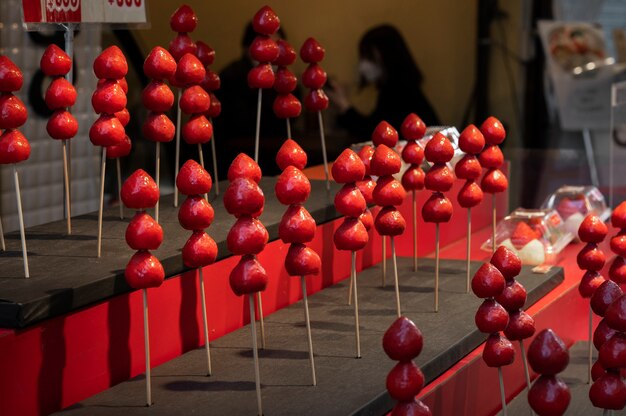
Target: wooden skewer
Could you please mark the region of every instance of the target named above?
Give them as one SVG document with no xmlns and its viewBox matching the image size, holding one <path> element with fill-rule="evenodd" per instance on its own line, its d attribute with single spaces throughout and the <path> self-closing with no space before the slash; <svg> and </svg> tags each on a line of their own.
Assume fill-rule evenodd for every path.
<svg viewBox="0 0 626 416">
<path fill-rule="evenodd" d="M 147 293 L 147 289 L 143 289 L 144 322 L 144 334 L 145 356 L 146 389 L 146 404 L 148 407 L 152 405 L 151 388 L 151 373 L 150 354 L 149 333 L 148 302 Z"/>
<path fill-rule="evenodd" d="M 354 302 L 355 324 L 355 329 L 356 351 L 356 359 L 361 358 L 360 339 L 359 317 L 358 312 L 358 296 L 357 289 L 356 266 L 356 253 L 354 250 L 352 253 L 351 269 L 351 273 L 353 276 L 352 282 L 354 294 Z"/>
<path fill-rule="evenodd" d="M 205 168 L 203 153 L 202 144 L 200 143 L 198 143 L 198 150 L 200 163 L 203 169 Z M 208 201 L 208 194 L 204 194 L 204 198 Z"/>
<path fill-rule="evenodd" d="M 324 169 L 326 181 L 326 186 L 327 190 L 330 190 L 330 186 L 329 177 L 330 179 L 327 155 L 325 139 L 325 133 L 322 112 L 318 110 L 318 118 L 320 133 L 321 144 L 323 156 Z"/>
<path fill-rule="evenodd" d="M 260 88 L 258 89 L 257 112 L 256 120 L 255 139 L 254 159 L 258 164 L 259 148 L 260 128 L 261 116 L 262 94 L 262 89 Z"/>
<path fill-rule="evenodd" d="M 307 332 L 308 343 L 310 363 L 311 369 L 312 381 L 312 385 L 315 386 L 317 385 L 316 377 L 316 373 L 314 360 L 313 345 L 312 340 L 310 319 L 309 312 L 307 292 L 305 276 L 301 276 L 301 282 L 303 298 L 305 317 Z"/>
<path fill-rule="evenodd" d="M 503 415 L 507 416 L 507 410 L 505 393 L 504 386 L 502 368 L 498 366 L 498 374 L 500 389 L 501 398 Z"/>
<path fill-rule="evenodd" d="M 0 246 L 2 250 L 2 251 L 6 251 L 6 244 L 5 242 L 3 230 L 1 218 L 0 219 Z"/>
<path fill-rule="evenodd" d="M 23 263 L 25 278 L 29 278 L 29 268 L 26 243 L 25 231 L 21 198 L 21 194 L 20 190 L 18 173 L 16 165 L 13 165 L 14 179 L 17 203 L 19 224 L 20 229 L 21 245 L 23 257 Z"/>
<path fill-rule="evenodd" d="M 519 340 L 520 346 L 520 350 L 522 355 L 522 359 L 524 370 L 527 389 L 529 391 L 530 391 L 531 385 L 530 376 L 527 359 L 524 345 L 523 340 Z M 532 416 L 533 415 L 535 415 L 531 408 L 530 412 Z"/>
<path fill-rule="evenodd" d="M 160 142 L 156 142 L 155 161 L 155 177 L 157 188 L 160 193 Z M 159 220 L 159 198 L 156 203 L 155 208 L 155 220 L 158 224 Z M 178 193 L 176 189 L 176 184 L 175 187 L 175 193 Z M 176 179 L 176 176 L 174 176 L 174 184 Z"/>
<path fill-rule="evenodd" d="M 470 275 L 470 268 L 471 234 L 471 208 L 468 208 L 467 211 L 468 215 L 467 220 L 467 236 L 466 240 L 467 244 L 466 251 L 466 293 L 470 293 L 471 278 Z"/>
<path fill-rule="evenodd" d="M 291 127 L 290 118 L 286 118 L 287 136 L 287 138 L 291 138 Z"/>
<path fill-rule="evenodd" d="M 254 295 L 250 293 L 249 297 L 250 319 L 253 353 L 255 372 L 255 380 L 257 400 L 258 414 L 259 416 L 263 416 L 261 391 L 259 363 L 257 343 L 256 329 L 255 320 Z"/>
<path fill-rule="evenodd" d="M 440 258 L 439 260 L 440 254 L 440 234 L 439 223 L 436 223 L 436 238 L 435 245 L 436 243 L 435 252 L 435 277 L 434 300 L 434 309 L 437 313 L 439 309 L 439 266 Z"/>
<path fill-rule="evenodd" d="M 261 338 L 261 349 L 265 349 L 266 345 L 265 329 L 264 324 L 263 308 L 262 301 L 261 292 L 257 292 L 257 296 L 258 308 L 260 326 Z"/>
<path fill-rule="evenodd" d="M 203 317 L 203 325 L 205 345 L 205 349 L 207 357 L 207 376 L 211 376 L 212 374 L 210 347 L 209 340 L 208 323 L 206 303 L 206 298 L 204 285 L 203 278 L 203 270 L 201 266 L 198 270 L 198 276 L 200 285 L 201 297 L 201 301 Z"/>
<path fill-rule="evenodd" d="M 98 213 L 98 226 L 97 249 L 97 258 L 101 258 L 102 236 L 103 208 L 104 204 L 104 193 L 106 161 L 106 148 L 102 146 L 101 165 L 100 188 L 99 215 Z"/>
<path fill-rule="evenodd" d="M 349 284 L 348 301 L 348 305 L 351 305 L 352 303 L 352 298 L 353 292 L 352 294 L 353 288 L 353 281 L 354 277 L 351 271 L 350 276 Z"/>
<path fill-rule="evenodd" d="M 418 249 L 417 248 L 417 209 L 416 196 L 416 192 L 414 189 L 412 192 L 412 200 L 413 206 L 412 204 L 413 227 L 413 271 L 416 272 L 418 263 L 417 256 Z"/>
<path fill-rule="evenodd" d="M 71 222 L 71 205 L 70 190 L 69 171 L 68 167 L 67 146 L 67 140 L 62 140 L 63 172 L 64 176 L 65 198 L 66 217 L 67 229 L 67 234 L 71 235 L 72 231 Z"/>
<path fill-rule="evenodd" d="M 496 215 L 496 193 L 492 194 L 492 252 L 495 253 L 497 245 L 496 244 L 496 224 L 497 220 Z"/>
<path fill-rule="evenodd" d="M 394 282 L 395 286 L 396 300 L 397 316 L 400 317 L 401 315 L 401 311 L 400 296 L 398 276 L 397 263 L 395 245 L 394 237 L 392 235 L 390 238 L 391 242 L 392 258 L 394 274 Z"/>
<path fill-rule="evenodd" d="M 590 304 L 589 311 L 588 334 L 588 379 L 587 384 L 592 384 L 592 375 L 591 373 L 593 361 L 593 347 L 592 349 L 593 341 L 593 311 Z"/>
<path fill-rule="evenodd" d="M 119 158 L 117 158 L 116 161 L 117 178 L 118 192 L 118 200 L 120 215 L 120 219 L 124 220 L 124 205 L 121 200 L 122 176 L 121 178 L 121 163 Z M 158 186 L 158 181 L 157 183 L 157 188 Z M 157 207 L 158 205 L 158 200 L 157 202 Z M 157 173 L 157 177 L 158 179 L 158 175 Z"/>
<path fill-rule="evenodd" d="M 385 287 L 386 283 L 387 265 L 386 244 L 386 236 L 382 236 L 382 287 Z"/>
<path fill-rule="evenodd" d="M 181 88 L 178 88 L 177 91 L 178 96 L 176 110 L 176 127 L 175 150 L 175 158 L 174 179 L 177 175 L 179 170 L 180 140 L 181 120 L 180 100 L 182 95 Z M 178 189 L 174 180 L 174 207 L 178 207 Z"/>
<path fill-rule="evenodd" d="M 213 132 L 211 139 L 212 158 L 213 164 L 213 170 L 214 174 L 213 178 L 214 182 L 214 187 L 216 195 L 219 195 L 220 192 L 219 187 L 218 171 L 217 164 L 216 148 L 215 141 L 215 136 Z M 209 118 L 210 123 L 213 124 L 212 118 Z"/>
</svg>

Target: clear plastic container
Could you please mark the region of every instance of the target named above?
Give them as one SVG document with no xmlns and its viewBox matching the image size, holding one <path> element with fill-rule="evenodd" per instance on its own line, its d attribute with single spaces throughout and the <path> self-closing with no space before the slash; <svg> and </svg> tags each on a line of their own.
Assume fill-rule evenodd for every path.
<svg viewBox="0 0 626 416">
<path fill-rule="evenodd" d="M 519 256 L 523 264 L 535 266 L 544 265 L 552 265 L 556 263 L 558 255 L 563 249 L 574 238 L 573 234 L 565 229 L 564 221 L 556 210 L 550 209 L 528 209 L 518 208 L 498 223 L 496 230 L 496 246 L 504 245 Z M 491 237 L 480 248 L 485 251 L 492 252 Z"/>
<path fill-rule="evenodd" d="M 578 242 L 578 228 L 586 216 L 590 214 L 594 214 L 600 217 L 603 221 L 607 221 L 610 217 L 611 211 L 607 206 L 603 195 L 595 186 L 566 186 L 560 188 L 546 198 L 542 205 L 543 209 L 555 209 L 560 215 L 564 221 L 566 229 L 574 235 L 574 240 Z"/>
<path fill-rule="evenodd" d="M 464 152 L 460 149 L 458 145 L 460 134 L 456 127 L 448 126 L 432 126 L 427 128 L 423 137 L 417 141 L 420 147 L 425 148 L 427 144 L 434 135 L 435 133 L 439 132 L 449 139 L 454 149 L 454 155 L 452 160 L 448 164 L 449 169 L 453 169 L 457 162 L 464 156 Z M 431 163 L 425 160 L 424 163 L 430 167 Z"/>
</svg>

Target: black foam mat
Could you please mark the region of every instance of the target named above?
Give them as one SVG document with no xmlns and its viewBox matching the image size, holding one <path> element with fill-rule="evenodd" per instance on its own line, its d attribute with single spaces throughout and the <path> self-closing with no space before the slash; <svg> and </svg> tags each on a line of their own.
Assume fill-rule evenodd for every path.
<svg viewBox="0 0 626 416">
<path fill-rule="evenodd" d="M 260 351 L 260 369 L 265 416 L 294 415 L 380 415 L 391 408 L 393 404 L 385 389 L 386 375 L 395 364 L 382 351 L 382 336 L 396 316 L 394 286 L 389 272 L 386 288 L 381 288 L 381 269 L 379 264 L 358 274 L 358 284 L 362 359 L 355 359 L 355 347 L 353 307 L 347 305 L 347 279 L 309 297 L 318 383 L 317 387 L 312 387 L 302 301 L 266 316 L 267 349 Z M 112 414 L 139 415 L 256 415 L 256 403 L 250 329 L 249 325 L 212 342 L 213 376 L 206 377 L 204 348 L 196 349 L 153 369 L 153 407 L 145 407 L 145 379 L 140 375 L 58 413 L 64 415 L 108 415 Z M 442 260 L 440 279 L 440 312 L 433 313 L 434 260 L 420 258 L 418 274 L 412 272 L 412 258 L 399 258 L 399 276 L 403 314 L 413 320 L 424 334 L 424 349 L 417 361 L 428 383 L 482 343 L 486 337 L 475 328 L 474 315 L 481 301 L 472 294 L 465 294 L 465 261 Z M 563 268 L 554 268 L 547 274 L 534 274 L 525 266 L 519 280 L 528 290 L 528 307 L 563 281 Z M 476 270 L 481 264 L 473 261 L 472 270 Z"/>
<path fill-rule="evenodd" d="M 72 235 L 66 235 L 66 221 L 59 221 L 26 229 L 26 235 L 31 278 L 23 278 L 23 269 L 19 232 L 6 234 L 7 252 L 0 252 L 0 328 L 22 328 L 42 320 L 58 316 L 132 290 L 125 282 L 124 269 L 133 252 L 125 243 L 125 230 L 133 212 L 125 209 L 126 219 L 119 220 L 119 209 L 115 207 L 104 211 L 102 258 L 97 259 L 97 212 L 72 218 Z M 164 231 L 164 243 L 155 253 L 164 266 L 166 277 L 177 275 L 189 269 L 183 265 L 180 250 L 191 234 L 180 226 L 177 219 L 178 209 L 173 207 L 173 195 L 167 195 L 160 202 L 160 222 Z M 311 196 L 305 205 L 318 224 L 329 222 L 341 216 L 334 210 L 333 199 L 340 186 L 331 182 L 331 189 L 327 192 L 325 181 L 311 180 L 312 189 Z M 215 221 L 207 231 L 218 244 L 218 261 L 230 255 L 226 247 L 226 236 L 235 219 L 224 208 L 221 195 L 217 198 L 212 191 L 208 198 L 215 210 Z M 266 199 L 265 208 L 261 220 L 269 231 L 270 241 L 278 239 L 278 225 L 286 208 L 276 198 L 274 192 L 275 178 L 263 178 L 260 184 Z M 227 182 L 221 184 L 221 189 L 226 190 Z"/>
</svg>

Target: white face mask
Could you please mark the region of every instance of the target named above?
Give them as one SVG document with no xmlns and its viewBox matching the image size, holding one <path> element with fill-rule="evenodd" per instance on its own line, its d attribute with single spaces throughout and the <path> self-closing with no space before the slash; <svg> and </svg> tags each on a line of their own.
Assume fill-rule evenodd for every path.
<svg viewBox="0 0 626 416">
<path fill-rule="evenodd" d="M 366 82 L 371 84 L 377 82 L 382 76 L 382 68 L 377 64 L 371 61 L 363 59 L 359 61 L 358 66 L 358 70 L 360 75 L 364 78 Z"/>
</svg>

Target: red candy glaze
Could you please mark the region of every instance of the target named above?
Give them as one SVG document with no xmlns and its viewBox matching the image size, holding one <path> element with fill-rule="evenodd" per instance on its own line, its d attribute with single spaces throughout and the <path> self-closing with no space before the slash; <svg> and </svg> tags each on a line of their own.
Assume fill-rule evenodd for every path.
<svg viewBox="0 0 626 416">
<path fill-rule="evenodd" d="M 402 179 L 402 185 L 406 191 L 411 191 L 422 190 L 424 187 L 425 175 L 423 170 L 417 165 L 413 165 L 404 172 Z"/>
<path fill-rule="evenodd" d="M 170 19 L 170 26 L 173 31 L 178 32 L 193 32 L 197 25 L 197 17 L 194 12 L 192 8 L 186 4 L 182 4 L 171 16 Z"/>
<path fill-rule="evenodd" d="M 275 76 L 272 68 L 270 64 L 266 63 L 260 63 L 249 71 L 247 78 L 248 86 L 254 89 L 267 89 L 272 88 L 275 80 Z"/>
<path fill-rule="evenodd" d="M 139 210 L 144 210 L 155 206 L 159 198 L 159 190 L 156 184 L 150 175 L 142 169 L 138 169 L 126 179 L 121 190 L 121 198 L 123 203 L 129 208 Z"/>
<path fill-rule="evenodd" d="M 462 131 L 459 137 L 459 147 L 461 150 L 469 155 L 473 155 L 478 154 L 482 151 L 485 145 L 485 139 L 483 135 L 479 129 L 474 125 L 470 124 Z"/>
<path fill-rule="evenodd" d="M 184 90 L 179 103 L 181 111 L 186 114 L 203 113 L 209 110 L 210 104 L 210 96 L 203 88 L 198 85 L 194 85 Z"/>
<path fill-rule="evenodd" d="M 377 231 L 380 235 L 387 236 L 397 236 L 402 234 L 406 227 L 406 222 L 399 210 L 392 206 L 385 206 L 376 216 L 374 224 Z"/>
<path fill-rule="evenodd" d="M 401 183 L 396 180 L 392 175 L 379 178 L 373 191 L 372 196 L 375 203 L 380 206 L 397 206 L 401 205 L 406 197 L 406 192 Z"/>
<path fill-rule="evenodd" d="M 622 295 L 610 305 L 607 309 L 605 313 L 605 318 L 607 323 L 612 329 L 623 332 L 626 332 L 626 295 Z"/>
<path fill-rule="evenodd" d="M 479 185 L 472 180 L 468 180 L 459 191 L 457 197 L 459 204 L 462 208 L 471 208 L 478 205 L 483 199 L 484 195 Z"/>
<path fill-rule="evenodd" d="M 430 409 L 423 403 L 419 400 L 415 400 L 409 401 L 397 402 L 391 412 L 391 416 L 432 416 Z"/>
<path fill-rule="evenodd" d="M 236 295 L 240 296 L 246 294 L 250 294 L 264 290 L 268 281 L 268 277 L 266 271 L 253 255 L 243 255 L 239 262 L 231 272 L 229 276 L 229 281 L 231 288 Z"/>
<path fill-rule="evenodd" d="M 157 258 L 147 251 L 139 251 L 132 256 L 125 269 L 125 277 L 128 285 L 134 289 L 145 289 L 160 286 L 163 282 L 165 275 L 163 267 Z"/>
<path fill-rule="evenodd" d="M 604 342 L 599 351 L 599 361 L 604 369 L 617 369 L 626 367 L 626 334 L 619 332 L 617 332 L 605 342 Z"/>
<path fill-rule="evenodd" d="M 489 263 L 484 263 L 477 271 L 473 277 L 471 284 L 473 293 L 480 298 L 485 298 L 494 297 L 500 294 L 503 290 L 505 286 L 505 280 L 501 272 L 496 267 Z"/>
<path fill-rule="evenodd" d="M 498 168 L 504 164 L 504 156 L 498 145 L 487 145 L 484 149 L 479 155 L 478 159 L 482 167 L 490 169 L 493 168 Z"/>
<path fill-rule="evenodd" d="M 167 142 L 172 141 L 175 135 L 175 127 L 172 121 L 168 117 L 168 116 L 162 113 L 152 113 L 151 111 L 148 115 L 142 127 L 142 133 L 145 138 L 153 142 Z"/>
<path fill-rule="evenodd" d="M 238 218 L 236 222 L 231 228 L 227 236 L 227 246 L 229 251 L 236 255 L 254 254 L 258 254 L 263 250 L 269 239 L 269 235 L 265 227 L 258 219 L 246 215 Z"/>
<path fill-rule="evenodd" d="M 181 134 L 186 143 L 191 144 L 200 144 L 207 143 L 211 140 L 213 133 L 213 126 L 203 114 L 193 114 L 189 121 L 183 125 Z"/>
<path fill-rule="evenodd" d="M 313 240 L 316 229 L 316 225 L 315 221 L 307 210 L 302 205 L 290 205 L 284 214 L 279 225 L 279 238 L 285 243 L 307 243 Z"/>
<path fill-rule="evenodd" d="M 68 110 L 60 109 L 62 110 L 57 110 L 52 114 L 48 120 L 46 127 L 48 133 L 54 140 L 67 140 L 72 138 L 78 133 L 78 123 L 72 114 Z M 131 141 L 124 140 L 120 146 L 124 146 Z"/>
<path fill-rule="evenodd" d="M 113 114 L 124 109 L 127 104 L 127 97 L 118 83 L 114 81 L 108 81 L 98 86 L 92 95 L 91 102 L 93 108 L 96 113 L 101 114 L 99 113 Z"/>
<path fill-rule="evenodd" d="M 148 214 L 144 211 L 135 214 L 128 226 L 125 233 L 125 238 L 129 247 L 134 250 L 157 250 L 163 241 L 163 231 L 161 226 Z"/>
<path fill-rule="evenodd" d="M 585 270 L 600 271 L 604 266 L 606 259 L 604 252 L 600 249 L 598 247 L 596 243 L 589 243 L 577 254 L 577 262 L 578 266 L 581 270 Z"/>
<path fill-rule="evenodd" d="M 285 170 L 290 165 L 302 170 L 307 165 L 307 154 L 293 139 L 287 139 L 280 148 L 276 156 L 276 163 L 281 170 Z"/>
<path fill-rule="evenodd" d="M 484 192 L 492 194 L 504 192 L 508 187 L 508 180 L 506 177 L 499 169 L 495 168 L 496 169 L 489 169 L 482 178 L 481 183 L 481 188 Z"/>
<path fill-rule="evenodd" d="M 452 158 L 454 154 L 454 149 L 448 138 L 439 132 L 436 132 L 428 142 L 424 150 L 424 153 L 427 160 L 432 163 L 437 163 L 441 164 L 449 162 Z"/>
<path fill-rule="evenodd" d="M 186 267 L 195 268 L 203 267 L 214 263 L 217 256 L 218 248 L 214 240 L 204 231 L 196 230 L 198 231 L 194 231 L 183 247 L 182 252 L 183 263 L 184 263 Z"/>
<path fill-rule="evenodd" d="M 506 137 L 506 133 L 504 128 L 501 122 L 496 118 L 490 115 L 483 123 L 480 128 L 480 130 L 484 137 L 487 144 L 497 145 L 502 143 Z"/>
<path fill-rule="evenodd" d="M 290 276 L 298 276 L 315 275 L 319 274 L 321 267 L 321 260 L 318 254 L 312 249 L 302 244 L 295 243 L 290 245 L 285 261 L 285 269 Z"/>
<path fill-rule="evenodd" d="M 370 171 L 372 175 L 379 176 L 386 176 L 395 174 L 400 171 L 402 162 L 401 157 L 391 148 L 384 144 L 380 144 L 376 148 L 370 162 Z"/>
<path fill-rule="evenodd" d="M 443 164 L 444 165 L 433 165 L 425 175 L 425 182 L 424 182 L 426 189 L 436 192 L 445 192 L 449 191 L 452 187 L 454 183 L 455 178 L 453 172 L 447 165 Z"/>
<path fill-rule="evenodd" d="M 447 197 L 440 193 L 433 193 L 426 202 L 422 208 L 422 216 L 425 222 L 431 222 L 435 223 L 448 222 L 451 218 L 453 209 L 452 204 Z"/>
<path fill-rule="evenodd" d="M 404 119 L 400 129 L 402 136 L 405 140 L 418 140 L 422 138 L 425 133 L 426 129 L 426 125 L 419 116 L 413 113 L 409 113 Z"/>
<path fill-rule="evenodd" d="M 182 227 L 187 230 L 202 230 L 210 226 L 214 219 L 214 210 L 210 203 L 205 200 L 202 196 L 196 195 L 189 197 L 182 203 L 178 212 L 178 220 Z"/>
<path fill-rule="evenodd" d="M 258 184 L 250 179 L 243 177 L 234 180 L 230 183 L 224 194 L 223 200 L 226 210 L 231 214 L 237 216 L 248 215 L 259 216 L 262 211 L 265 199 L 262 191 Z"/>
<path fill-rule="evenodd" d="M 377 146 L 384 145 L 390 148 L 394 148 L 397 143 L 399 138 L 398 133 L 390 124 L 385 121 L 381 121 L 376 127 L 371 135 L 371 139 L 374 145 Z"/>
<path fill-rule="evenodd" d="M 613 302 L 623 295 L 622 289 L 620 288 L 618 284 L 610 280 L 605 280 L 594 292 L 590 300 L 590 305 L 594 313 L 599 316 L 604 317 L 607 309 Z"/>
<path fill-rule="evenodd" d="M 518 256 L 513 251 L 503 246 L 499 246 L 490 259 L 490 263 L 496 267 L 502 274 L 506 280 L 511 280 L 521 272 L 522 264 Z"/>
<path fill-rule="evenodd" d="M 205 68 L 197 57 L 191 53 L 185 53 L 180 59 L 176 68 L 175 77 L 177 82 L 183 85 L 194 85 L 202 82 L 206 74 Z"/>
<path fill-rule="evenodd" d="M 365 166 L 357 154 L 350 149 L 345 149 L 338 157 L 333 164 L 331 170 L 332 176 L 335 182 L 344 184 L 363 180 L 365 173 Z"/>
<path fill-rule="evenodd" d="M 169 52 L 176 61 L 178 61 L 186 54 L 195 54 L 197 49 L 196 43 L 192 40 L 190 36 L 185 33 L 178 33 L 174 39 L 169 43 L 168 50 Z M 173 76 L 169 79 L 175 81 L 175 77 Z M 177 85 L 171 84 L 174 86 L 181 86 Z"/>
<path fill-rule="evenodd" d="M 615 228 L 622 229 L 626 229 L 626 201 L 622 201 L 613 211 L 611 217 L 611 223 Z"/>
<path fill-rule="evenodd" d="M 626 406 L 626 385 L 619 374 L 608 372 L 598 378 L 592 385 L 589 391 L 589 397 L 593 405 L 596 407 L 604 409 L 621 410 Z"/>
<path fill-rule="evenodd" d="M 309 65 L 302 75 L 302 83 L 306 88 L 315 89 L 319 89 L 323 87 L 326 83 L 327 79 L 327 74 L 320 65 L 315 63 Z"/>
<path fill-rule="evenodd" d="M 294 49 L 290 43 L 283 39 L 278 39 L 276 43 L 279 49 L 278 57 L 274 60 L 273 64 L 280 66 L 286 66 L 290 65 L 294 63 L 297 57 L 296 53 Z"/>
<path fill-rule="evenodd" d="M 483 352 L 482 357 L 488 367 L 500 367 L 510 365 L 514 360 L 515 351 L 510 341 L 499 333 L 495 333 L 488 336 Z"/>
<path fill-rule="evenodd" d="M 167 80 L 174 76 L 176 69 L 176 62 L 171 54 L 165 49 L 159 46 L 155 46 L 151 51 L 146 58 L 143 65 L 143 70 L 146 76 L 149 78 L 157 80 Z"/>
<path fill-rule="evenodd" d="M 386 380 L 386 387 L 391 397 L 399 401 L 405 401 L 412 400 L 422 389 L 424 381 L 424 377 L 421 371 L 416 364 L 411 361 L 398 363 L 389 373 Z"/>
<path fill-rule="evenodd" d="M 477 157 L 471 154 L 467 154 L 460 160 L 459 160 L 455 166 L 455 174 L 458 178 L 462 179 L 471 180 L 475 180 L 479 178 L 482 173 L 482 167 Z"/>
<path fill-rule="evenodd" d="M 495 297 L 495 300 L 503 306 L 507 311 L 512 312 L 522 308 L 524 306 L 527 296 L 527 292 L 522 284 L 515 280 L 508 280 L 503 290 L 500 294 Z"/>
<path fill-rule="evenodd" d="M 280 20 L 276 14 L 270 6 L 264 6 L 256 12 L 252 20 L 252 25 L 255 32 L 266 35 L 271 35 L 275 33 L 279 29 L 280 25 Z"/>
<path fill-rule="evenodd" d="M 6 56 L 0 54 L 0 92 L 12 92 L 20 90 L 23 84 L 23 75 L 20 69 Z"/>
<path fill-rule="evenodd" d="M 257 183 L 257 184 L 261 181 L 262 173 L 260 167 L 254 160 L 244 153 L 239 153 L 230 165 L 227 176 L 228 180 L 232 182 L 237 178 L 248 178 Z"/>
<path fill-rule="evenodd" d="M 214 49 L 209 46 L 209 45 L 202 41 L 196 41 L 196 51 L 195 55 L 202 63 L 206 67 L 213 64 L 215 59 L 215 53 Z"/>
<path fill-rule="evenodd" d="M 319 62 L 323 60 L 325 54 L 325 50 L 317 40 L 311 37 L 306 39 L 302 46 L 300 50 L 300 56 L 302 60 L 306 63 L 314 63 Z"/>
<path fill-rule="evenodd" d="M 568 407 L 571 399 L 571 395 L 568 386 L 561 380 L 553 376 L 541 375 L 533 384 L 528 393 L 528 400 L 531 407 L 539 416 L 560 416 L 564 414 Z"/>
<path fill-rule="evenodd" d="M 608 325 L 606 319 L 602 319 L 599 323 L 594 332 L 593 337 L 593 344 L 598 351 L 613 335 L 618 333 Z"/>
<path fill-rule="evenodd" d="M 315 90 L 312 90 L 308 92 L 304 99 L 304 105 L 307 110 L 313 112 L 322 111 L 327 109 L 329 104 L 329 100 L 323 89 L 319 89 Z"/>
<path fill-rule="evenodd" d="M 288 93 L 289 94 L 281 94 L 276 97 L 273 104 L 273 110 L 276 117 L 284 119 L 289 118 L 295 118 L 299 116 L 301 112 L 302 108 L 300 101 L 292 94 Z"/>
<path fill-rule="evenodd" d="M 392 360 L 404 362 L 409 361 L 417 357 L 423 349 L 423 337 L 421 332 L 411 320 L 403 316 L 401 316 L 394 321 L 384 334 L 382 342 L 384 351 Z"/>
<path fill-rule="evenodd" d="M 0 129 L 11 129 L 18 128 L 26 122 L 28 115 L 26 108 L 21 100 L 17 97 L 10 93 L 8 94 L 0 94 Z"/>
<path fill-rule="evenodd" d="M 275 91 L 281 94 L 285 94 L 290 93 L 296 89 L 297 83 L 297 79 L 295 75 L 288 69 L 284 67 L 279 67 L 275 74 L 275 79 L 273 87 Z"/>
<path fill-rule="evenodd" d="M 533 370 L 538 373 L 545 375 L 555 375 L 565 370 L 569 362 L 569 353 L 567 347 L 561 339 L 550 329 L 545 329 L 540 332 L 537 335 L 529 345 L 527 355 L 528 362 Z"/>
<path fill-rule="evenodd" d="M 76 103 L 77 93 L 75 87 L 68 81 L 64 78 L 59 77 L 54 79 L 47 88 L 44 99 L 48 108 L 53 110 L 72 106 Z"/>
<path fill-rule="evenodd" d="M 119 79 L 125 77 L 128 71 L 128 64 L 120 48 L 114 45 L 107 48 L 94 60 L 93 67 L 94 72 L 97 78 L 102 79 Z"/>
<path fill-rule="evenodd" d="M 269 62 L 273 62 L 279 55 L 279 48 L 275 41 L 268 36 L 264 35 L 260 35 L 255 37 L 249 48 L 249 53 L 251 58 L 255 61 L 264 63 Z"/>
<path fill-rule="evenodd" d="M 339 250 L 354 251 L 358 251 L 366 246 L 369 238 L 367 231 L 362 223 L 356 218 L 346 217 L 341 225 L 338 227 L 333 236 L 333 240 L 336 248 Z"/>
<path fill-rule="evenodd" d="M 608 229 L 605 223 L 597 216 L 593 214 L 589 214 L 591 215 L 587 215 L 581 224 L 578 231 L 578 235 L 581 241 L 588 243 L 599 243 L 603 241 L 608 233 Z"/>
<path fill-rule="evenodd" d="M 612 252 L 622 257 L 626 257 L 626 231 L 621 231 L 610 239 L 610 247 Z"/>
<path fill-rule="evenodd" d="M 509 322 L 504 332 L 505 336 L 510 340 L 515 341 L 526 339 L 531 337 L 535 332 L 535 323 L 533 318 L 525 312 L 521 310 L 519 310 L 509 314 Z"/>
<path fill-rule="evenodd" d="M 424 159 L 424 151 L 421 146 L 415 142 L 408 142 L 402 151 L 402 159 L 407 163 L 417 165 L 421 165 Z"/>
<path fill-rule="evenodd" d="M 502 331 L 506 329 L 509 320 L 509 316 L 506 310 L 499 303 L 492 299 L 486 299 L 479 307 L 475 315 L 475 323 L 480 332 L 487 333 L 492 333 Z"/>
<path fill-rule="evenodd" d="M 211 189 L 212 185 L 212 179 L 209 173 L 198 163 L 191 159 L 183 164 L 176 178 L 176 186 L 181 193 L 185 195 L 200 195 L 208 193 Z"/>
<path fill-rule="evenodd" d="M 26 160 L 29 158 L 31 150 L 30 144 L 23 134 L 17 130 L 5 130 L 0 137 L 0 164 L 15 164 Z"/>
<path fill-rule="evenodd" d="M 619 284 L 626 283 L 626 260 L 622 257 L 617 256 L 612 262 L 609 271 L 609 278 Z"/>
<path fill-rule="evenodd" d="M 582 277 L 578 288 L 580 295 L 584 298 L 590 298 L 596 290 L 605 280 L 602 275 L 595 271 L 586 271 Z"/>
<path fill-rule="evenodd" d="M 47 47 L 42 56 L 40 62 L 40 67 L 43 73 L 48 76 L 55 77 L 64 76 L 71 70 L 72 64 L 71 58 L 66 54 L 64 50 L 53 44 L 52 44 Z"/>
<path fill-rule="evenodd" d="M 106 147 L 110 146 L 119 145 L 125 138 L 126 134 L 124 128 L 119 120 L 113 114 L 101 114 L 91 127 L 88 134 L 93 145 Z"/>
<path fill-rule="evenodd" d="M 284 205 L 296 204 L 300 204 L 305 202 L 309 196 L 311 191 L 311 185 L 309 179 L 297 168 L 293 166 L 287 166 L 279 176 L 275 186 L 275 193 L 280 203 Z M 336 205 L 337 196 L 334 200 Z"/>
<path fill-rule="evenodd" d="M 352 184 L 345 184 L 336 194 L 334 200 L 334 206 L 339 213 L 346 216 L 358 218 L 366 209 L 366 202 L 364 197 L 359 188 Z"/>
</svg>

